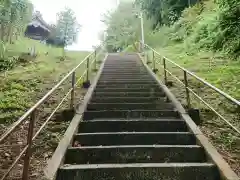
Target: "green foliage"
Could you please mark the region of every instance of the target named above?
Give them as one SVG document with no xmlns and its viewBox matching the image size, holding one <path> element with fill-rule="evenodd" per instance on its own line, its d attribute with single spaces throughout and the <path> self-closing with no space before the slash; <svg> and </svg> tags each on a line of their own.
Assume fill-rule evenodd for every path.
<svg viewBox="0 0 240 180">
<path fill-rule="evenodd" d="M 26 24 L 28 23 L 32 16 L 33 6 L 28 0 L 4 0 L 0 1 L 0 71 L 4 70 L 8 70 L 12 68 L 13 68 L 17 61 L 15 57 L 10 57 L 6 56 L 6 55 L 7 50 L 6 45 L 8 48 L 9 44 L 14 44 L 18 38 L 18 36 L 22 35 L 25 30 Z"/>
<path fill-rule="evenodd" d="M 5 55 L 5 51 L 6 51 L 5 45 L 3 41 L 0 41 L 0 59 L 4 59 Z"/>
<path fill-rule="evenodd" d="M 108 51 L 113 52 L 111 51 L 123 50 L 137 41 L 139 41 L 141 36 L 140 21 L 139 14 L 140 10 L 133 2 L 129 1 L 120 1 L 120 3 L 116 10 L 112 12 L 108 12 L 108 13 L 104 15 L 103 21 L 107 27 L 104 37 L 102 37 L 102 40 L 105 41 Z M 149 31 L 152 23 L 151 20 L 147 21 L 145 17 L 144 18 L 145 20 L 144 29 L 146 33 L 145 36 L 147 36 L 147 32 Z"/>
<path fill-rule="evenodd" d="M 129 45 L 128 47 L 123 50 L 123 52 L 138 52 L 138 51 L 134 45 Z"/>
<path fill-rule="evenodd" d="M 1 40 L 5 42 L 10 42 L 10 43 L 14 42 L 14 37 L 16 38 L 24 32 L 26 25 L 31 18 L 32 17 L 33 7 L 29 0 L 2 0 L 0 3 L 0 25 L 1 23 L 0 30 L 1 31 L 0 40 Z"/>
<path fill-rule="evenodd" d="M 158 29 L 155 33 L 150 32 L 153 38 L 152 39 L 146 38 L 147 42 L 151 44 L 156 39 L 160 39 L 158 45 L 163 47 L 177 43 L 182 43 L 185 48 L 185 51 L 191 54 L 196 53 L 202 49 L 213 51 L 222 51 L 226 54 L 236 58 L 240 56 L 240 2 L 232 0 L 226 1 L 219 1 L 218 4 L 214 4 L 211 0 L 199 3 L 190 8 L 185 9 L 182 13 L 181 17 L 171 26 L 163 26 Z"/>
<path fill-rule="evenodd" d="M 64 48 L 65 46 L 73 44 L 77 39 L 77 37 L 80 26 L 77 21 L 75 14 L 73 10 L 69 8 L 65 8 L 64 10 L 59 12 L 58 14 L 58 18 L 56 26 L 52 26 L 53 31 L 55 31 L 54 34 L 55 32 L 56 39 L 59 39 L 63 43 Z"/>
<path fill-rule="evenodd" d="M 38 56 L 36 60 L 29 63 L 23 65 L 25 66 L 16 66 L 16 63 L 19 64 L 17 61 L 14 65 L 14 68 L 4 73 L 0 73 L 0 124 L 5 123 L 11 123 L 22 115 L 31 106 L 35 103 L 50 89 L 65 75 L 67 74 L 69 70 L 76 66 L 89 52 L 66 51 L 66 55 L 68 58 L 62 64 L 58 57 L 61 56 L 61 48 L 50 47 L 43 44 L 37 41 L 26 38 L 21 38 L 14 44 L 9 44 L 8 46 L 5 59 L 11 57 L 15 55 L 23 54 L 27 52 L 26 44 L 29 46 L 35 46 L 37 51 Z M 77 75 L 79 78 L 86 68 L 85 64 L 78 69 L 76 76 Z M 50 52 L 46 57 L 45 52 Z M 59 99 L 57 95 L 56 94 L 56 99 Z M 68 87 L 64 89 L 68 91 Z M 2 65 L 1 60 L 0 65 Z M 10 61 L 6 61 L 7 63 Z M 62 92 L 59 94 L 63 94 Z"/>
<path fill-rule="evenodd" d="M 107 44 L 107 49 L 110 51 L 116 51 L 120 49 L 126 48 L 127 46 L 132 44 L 132 43 L 138 39 L 139 35 L 139 30 L 137 30 L 136 25 L 140 25 L 137 23 L 133 22 L 137 20 L 137 19 L 135 15 L 136 12 L 134 12 L 135 10 L 132 3 L 130 2 L 121 2 L 118 7 L 114 12 L 108 12 L 110 13 L 104 15 L 104 19 L 103 22 L 107 25 L 107 29 L 105 33 L 105 41 Z"/>
<path fill-rule="evenodd" d="M 223 45 L 222 46 L 221 48 L 225 50 L 228 53 L 238 56 L 240 56 L 240 1 L 234 0 L 228 0 L 224 1 L 220 1 L 220 6 L 222 10 L 221 11 L 219 15 L 219 26 L 222 32 L 221 35 L 221 39 L 219 39 L 219 43 Z"/>
<path fill-rule="evenodd" d="M 140 5 L 143 11 L 145 11 L 148 17 L 152 18 L 156 21 L 155 22 L 153 26 L 154 30 L 158 25 L 168 25 L 172 24 L 176 21 L 177 21 L 179 17 L 180 17 L 183 10 L 187 7 L 196 3 L 198 1 L 194 0 L 177 0 L 179 1 L 173 0 L 147 0 L 149 1 L 143 0 L 136 0 L 136 3 Z"/>
<path fill-rule="evenodd" d="M 7 70 L 11 69 L 16 65 L 17 61 L 14 57 L 11 57 L 7 58 L 0 58 L 0 71 Z"/>
</svg>

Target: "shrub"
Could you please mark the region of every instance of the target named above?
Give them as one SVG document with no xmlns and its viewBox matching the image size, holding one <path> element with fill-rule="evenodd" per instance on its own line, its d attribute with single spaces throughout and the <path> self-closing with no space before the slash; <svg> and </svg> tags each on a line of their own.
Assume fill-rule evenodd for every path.
<svg viewBox="0 0 240 180">
<path fill-rule="evenodd" d="M 16 58 L 14 57 L 10 57 L 12 58 L 1 58 L 0 61 L 0 71 L 2 71 L 9 70 L 13 68 L 17 62 Z"/>
</svg>

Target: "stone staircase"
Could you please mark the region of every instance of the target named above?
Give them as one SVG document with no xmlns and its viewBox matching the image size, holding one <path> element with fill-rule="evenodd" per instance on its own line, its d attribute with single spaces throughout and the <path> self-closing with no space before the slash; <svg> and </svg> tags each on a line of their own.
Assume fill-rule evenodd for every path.
<svg viewBox="0 0 240 180">
<path fill-rule="evenodd" d="M 105 62 L 104 67 L 85 111 L 83 115 L 83 120 L 79 125 L 77 133 L 74 135 L 71 147 L 68 148 L 64 160 L 63 165 L 59 167 L 56 178 L 58 180 L 217 180 L 221 179 L 219 171 L 216 165 L 210 161 L 203 147 L 197 143 L 197 138 L 189 129 L 185 121 L 181 117 L 173 104 L 169 100 L 163 90 L 150 74 L 142 63 L 137 55 L 131 54 L 122 56 L 113 54 L 108 56 Z"/>
</svg>

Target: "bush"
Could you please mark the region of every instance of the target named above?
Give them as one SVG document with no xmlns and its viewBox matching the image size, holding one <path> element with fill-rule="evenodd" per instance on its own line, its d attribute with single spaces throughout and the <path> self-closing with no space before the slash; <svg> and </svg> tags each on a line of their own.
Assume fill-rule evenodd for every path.
<svg viewBox="0 0 240 180">
<path fill-rule="evenodd" d="M 228 0 L 222 4 L 224 4 L 224 7 L 223 5 L 222 10 L 219 16 L 219 25 L 223 33 L 224 38 L 222 40 L 222 47 L 226 52 L 235 56 L 240 56 L 240 2 L 238 1 L 239 2 L 232 0 Z"/>
<path fill-rule="evenodd" d="M 198 51 L 202 48 L 212 51 L 222 51 L 225 53 L 234 57 L 240 57 L 240 0 L 218 0 L 216 5 L 212 0 L 207 1 L 202 1 L 194 6 L 190 8 L 185 9 L 182 13 L 181 18 L 171 26 L 163 26 L 159 28 L 157 32 L 151 33 L 146 37 L 147 41 L 150 45 L 154 47 L 158 46 L 162 47 L 167 46 L 178 43 L 183 43 L 187 52 L 194 53 Z"/>
<path fill-rule="evenodd" d="M 137 48 L 133 45 L 129 45 L 128 47 L 123 50 L 123 52 L 138 52 Z"/>
<path fill-rule="evenodd" d="M 16 58 L 12 57 L 10 58 L 1 58 L 0 61 L 0 71 L 2 71 L 9 70 L 13 68 L 17 62 Z"/>
</svg>

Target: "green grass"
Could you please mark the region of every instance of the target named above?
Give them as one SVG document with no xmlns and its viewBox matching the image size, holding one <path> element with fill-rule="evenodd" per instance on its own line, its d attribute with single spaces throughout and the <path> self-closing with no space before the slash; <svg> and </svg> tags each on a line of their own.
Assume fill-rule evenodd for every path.
<svg viewBox="0 0 240 180">
<path fill-rule="evenodd" d="M 235 61 L 227 58 L 219 53 L 208 52 L 204 51 L 196 53 L 192 55 L 187 53 L 183 48 L 183 44 L 179 44 L 175 45 L 162 48 L 158 48 L 157 51 L 160 52 L 167 57 L 173 60 L 180 65 L 193 72 L 210 83 L 232 96 L 237 99 L 240 99 L 240 75 L 239 77 L 240 71 L 240 61 Z M 171 64 L 168 65 L 172 68 Z"/>
<path fill-rule="evenodd" d="M 66 74 L 74 67 L 81 62 L 84 58 L 89 52 L 66 52 L 67 58 L 65 61 L 61 61 L 60 58 L 62 50 L 58 48 L 50 47 L 33 40 L 22 38 L 14 44 L 7 47 L 8 48 L 7 55 L 10 56 L 17 56 L 24 52 L 28 52 L 28 47 L 35 46 L 38 54 L 37 58 L 31 62 L 24 65 L 20 65 L 9 71 L 0 74 L 0 123 L 10 123 L 14 121 L 21 115 L 30 107 L 50 89 Z M 79 77 L 85 69 L 85 63 L 77 70 L 77 77 Z M 45 55 L 46 51 L 50 54 Z M 70 79 L 67 81 L 70 83 Z"/>
<path fill-rule="evenodd" d="M 159 53 L 185 68 L 193 72 L 201 78 L 223 91 L 227 93 L 239 101 L 240 98 L 240 61 L 229 59 L 221 53 L 214 53 L 210 51 L 200 51 L 193 54 L 189 54 L 184 47 L 184 44 L 179 43 L 174 45 L 163 47 L 165 48 L 155 48 Z M 209 108 L 199 100 L 192 95 L 191 96 L 191 106 L 199 109 L 202 121 L 203 121 L 200 127 L 206 136 L 209 137 L 212 142 L 218 150 L 229 163 L 234 170 L 239 174 L 240 154 L 239 137 L 237 133 L 235 132 Z M 240 125 L 239 121 L 240 117 L 239 109 L 222 96 L 218 94 L 209 88 L 190 76 L 188 76 L 189 82 L 189 86 L 202 98 L 236 127 L 240 130 Z M 180 102 L 186 107 L 186 93 L 184 87 L 168 74 L 168 80 L 173 82 L 173 86 L 170 89 Z M 170 71 L 184 83 L 183 71 L 170 63 L 167 63 L 167 69 Z M 162 63 L 155 65 L 159 70 L 158 75 L 163 80 L 163 75 L 162 60 L 158 55 L 155 60 Z M 149 50 L 148 56 L 151 62 L 152 60 L 152 54 Z M 151 63 L 149 67 L 153 67 Z"/>
</svg>

